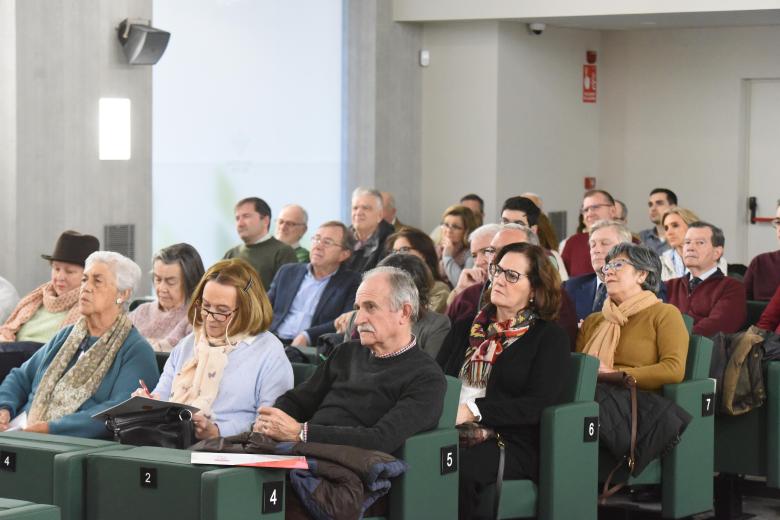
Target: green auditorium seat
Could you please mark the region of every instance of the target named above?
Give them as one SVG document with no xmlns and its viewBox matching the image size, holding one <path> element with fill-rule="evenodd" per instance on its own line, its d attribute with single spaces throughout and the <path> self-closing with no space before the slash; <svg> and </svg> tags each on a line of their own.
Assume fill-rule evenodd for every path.
<svg viewBox="0 0 780 520">
<path fill-rule="evenodd" d="M 761 315 L 768 305 L 769 301 L 763 301 L 747 300 L 746 317 L 746 321 L 743 330 L 745 330 L 751 326 L 757 324 L 761 316 Z"/>
<path fill-rule="evenodd" d="M 86 519 L 91 520 L 201 520 L 284 519 L 284 486 L 285 470 L 197 465 L 190 464 L 190 451 L 151 447 L 138 447 L 121 451 L 98 453 L 88 457 L 86 483 Z"/>
<path fill-rule="evenodd" d="M 772 488 L 780 488 L 780 361 L 767 362 L 764 382 L 766 393 L 766 401 L 762 406 L 740 416 L 718 415 L 715 422 L 715 471 L 721 473 L 717 481 L 718 491 L 716 505 L 718 513 L 729 511 L 728 516 L 737 517 L 741 511 L 741 499 L 737 475 L 748 475 L 766 478 L 766 486 Z"/>
<path fill-rule="evenodd" d="M 162 374 L 165 364 L 170 356 L 170 352 L 155 352 L 156 361 L 160 374 Z M 152 389 L 150 387 L 150 392 Z"/>
<path fill-rule="evenodd" d="M 652 461 L 640 474 L 627 480 L 629 485 L 661 484 L 661 512 L 663 518 L 680 518 L 711 510 L 713 506 L 714 430 L 714 381 L 708 378 L 713 345 L 711 339 L 695 335 L 690 338 L 685 377 L 682 383 L 665 385 L 661 393 L 692 415 L 693 419 L 682 436 L 680 443 L 661 459 Z M 602 449 L 599 458 L 599 475 L 601 482 L 617 462 Z M 624 482 L 627 476 L 624 470 L 615 473 L 614 482 Z"/>
<path fill-rule="evenodd" d="M 301 383 L 308 379 L 317 369 L 317 365 L 306 363 L 296 363 L 291 363 L 293 371 L 294 377 L 294 385 L 296 386 Z"/>
<path fill-rule="evenodd" d="M 81 520 L 84 516 L 83 487 L 86 456 L 91 453 L 113 450 L 122 450 L 127 448 L 110 441 L 24 432 L 6 432 L 0 435 L 0 462 L 5 466 L 0 473 L 0 496 L 43 504 L 54 504 L 60 508 L 63 520 Z"/>
<path fill-rule="evenodd" d="M 24 501 L 0 498 L 0 519 L 5 520 L 61 520 L 60 511 L 58 507 L 46 504 L 36 504 Z"/>
<path fill-rule="evenodd" d="M 596 358 L 576 353 L 571 356 L 570 368 L 567 378 L 569 384 L 561 404 L 545 409 L 542 416 L 540 436 L 540 472 L 538 485 L 530 480 L 504 480 L 499 509 L 498 518 L 523 518 L 534 517 L 541 520 L 554 519 L 595 519 L 597 515 L 598 465 L 598 406 L 594 400 L 596 380 L 599 362 Z M 480 505 L 490 507 L 493 502 L 490 491 Z M 486 510 L 482 510 L 484 516 L 490 513 Z"/>
</svg>

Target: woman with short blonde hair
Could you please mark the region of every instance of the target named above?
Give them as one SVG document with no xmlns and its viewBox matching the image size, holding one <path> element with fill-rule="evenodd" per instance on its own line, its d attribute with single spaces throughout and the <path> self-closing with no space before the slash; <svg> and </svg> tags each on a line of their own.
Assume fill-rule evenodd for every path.
<svg viewBox="0 0 780 520">
<path fill-rule="evenodd" d="M 193 416 L 196 439 L 234 435 L 250 429 L 259 407 L 272 405 L 279 396 L 293 387 L 293 373 L 282 344 L 268 329 L 272 318 L 272 308 L 258 275 L 249 263 L 241 258 L 220 260 L 208 269 L 194 291 L 188 313 L 194 332 L 183 338 L 171 353 L 152 397 L 198 407 L 201 411 Z M 139 389 L 135 395 L 145 395 L 145 391 Z"/>
</svg>

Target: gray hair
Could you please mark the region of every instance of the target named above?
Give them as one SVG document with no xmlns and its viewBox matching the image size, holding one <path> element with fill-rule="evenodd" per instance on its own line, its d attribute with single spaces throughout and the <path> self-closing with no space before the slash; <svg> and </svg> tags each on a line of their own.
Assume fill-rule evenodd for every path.
<svg viewBox="0 0 780 520">
<path fill-rule="evenodd" d="M 419 315 L 419 294 L 416 286 L 410 274 L 403 270 L 396 267 L 384 266 L 379 266 L 364 273 L 362 279 L 364 282 L 370 278 L 379 275 L 386 275 L 391 291 L 389 295 L 390 306 L 393 311 L 399 311 L 405 303 L 411 304 L 412 310 L 411 321 L 416 322 Z"/>
<path fill-rule="evenodd" d="M 630 229 L 623 222 L 615 220 L 599 220 L 593 224 L 593 225 L 588 233 L 592 236 L 595 231 L 606 228 L 614 228 L 618 235 L 619 242 L 632 242 L 633 238 Z"/>
<path fill-rule="evenodd" d="M 605 259 L 605 263 L 609 263 L 613 259 L 622 255 L 626 257 L 633 265 L 636 270 L 646 272 L 647 276 L 641 285 L 642 289 L 651 291 L 657 293 L 660 285 L 661 275 L 661 264 L 659 256 L 653 251 L 643 245 L 634 244 L 630 242 L 625 242 L 616 245 L 610 250 Z"/>
<path fill-rule="evenodd" d="M 709 228 L 711 231 L 711 242 L 714 247 L 725 247 L 725 236 L 721 228 L 707 222 L 703 221 L 697 221 L 689 224 L 689 228 Z"/>
<path fill-rule="evenodd" d="M 287 208 L 296 208 L 302 213 L 303 219 L 303 223 L 307 225 L 308 223 L 308 214 L 306 210 L 301 206 L 297 204 L 287 204 L 281 209 L 283 210 Z"/>
<path fill-rule="evenodd" d="M 527 238 L 526 241 L 528 244 L 539 246 L 540 244 L 539 239 L 536 233 L 529 227 L 521 224 L 513 223 L 500 224 L 500 230 L 508 229 L 509 230 L 516 230 L 521 231 L 525 233 Z"/>
<path fill-rule="evenodd" d="M 357 187 L 352 193 L 351 200 L 354 201 L 357 197 L 368 196 L 373 196 L 377 201 L 377 209 L 382 211 L 383 207 L 383 201 L 382 197 L 381 192 L 375 189 L 371 188 Z"/>
<path fill-rule="evenodd" d="M 98 263 L 106 264 L 114 275 L 118 292 L 131 291 L 123 303 L 123 307 L 127 310 L 129 306 L 129 301 L 136 289 L 142 275 L 141 269 L 133 260 L 113 251 L 96 251 L 89 255 L 85 262 L 85 271 L 89 270 L 93 264 Z"/>
<path fill-rule="evenodd" d="M 496 235 L 501 228 L 500 224 L 493 223 L 489 223 L 481 226 L 472 231 L 468 237 L 469 241 L 474 241 L 472 240 L 478 239 L 484 236 L 490 235 L 491 238 Z"/>
</svg>

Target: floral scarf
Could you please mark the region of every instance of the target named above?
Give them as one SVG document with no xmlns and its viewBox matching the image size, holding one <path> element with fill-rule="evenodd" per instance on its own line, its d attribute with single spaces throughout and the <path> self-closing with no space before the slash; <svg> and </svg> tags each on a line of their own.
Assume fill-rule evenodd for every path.
<svg viewBox="0 0 780 520">
<path fill-rule="evenodd" d="M 75 412 L 87 400 L 94 394 L 114 361 L 116 355 L 124 343 L 132 328 L 132 324 L 126 313 L 121 313 L 110 328 L 68 369 L 73 357 L 78 355 L 81 345 L 89 335 L 85 317 L 80 317 L 45 372 L 36 390 L 28 416 L 28 423 L 45 422 L 58 419 Z"/>
<path fill-rule="evenodd" d="M 208 337 L 201 325 L 194 331 L 194 349 L 192 358 L 184 364 L 180 371 L 175 375 L 172 385 L 172 390 L 169 397 L 170 401 L 197 407 L 208 417 L 212 416 L 212 405 L 217 396 L 225 368 L 229 361 L 228 356 L 247 335 L 243 334 L 229 337 L 229 342 L 222 338 L 218 339 Z"/>
<path fill-rule="evenodd" d="M 76 322 L 80 316 L 79 309 L 77 304 L 80 288 L 75 288 L 59 296 L 55 292 L 51 282 L 47 282 L 32 291 L 19 302 L 12 313 L 0 329 L 0 341 L 16 341 L 16 335 L 22 326 L 37 312 L 42 304 L 48 312 L 55 313 L 69 311 L 61 325 L 63 327 Z"/>
<path fill-rule="evenodd" d="M 469 339 L 469 346 L 466 351 L 466 360 L 459 374 L 459 378 L 468 385 L 477 388 L 486 388 L 493 366 L 499 355 L 515 341 L 526 333 L 538 318 L 534 311 L 527 309 L 520 312 L 514 318 L 501 322 L 495 322 L 495 306 L 487 305 L 479 313 L 475 319 L 472 326 Z"/>
</svg>

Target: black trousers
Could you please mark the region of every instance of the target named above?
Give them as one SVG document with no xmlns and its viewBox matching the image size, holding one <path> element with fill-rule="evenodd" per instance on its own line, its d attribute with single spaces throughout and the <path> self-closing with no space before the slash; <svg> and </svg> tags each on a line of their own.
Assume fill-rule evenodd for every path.
<svg viewBox="0 0 780 520">
<path fill-rule="evenodd" d="M 492 511 L 493 504 L 480 503 L 486 500 L 493 501 L 493 494 L 485 494 L 485 489 L 496 482 L 499 458 L 499 449 L 495 439 L 491 439 L 470 448 L 461 448 L 460 453 L 459 490 L 459 520 L 467 520 L 493 517 L 480 515 L 480 512 Z M 519 479 L 532 478 L 519 465 L 510 460 L 506 451 L 504 478 L 509 479 Z"/>
</svg>

